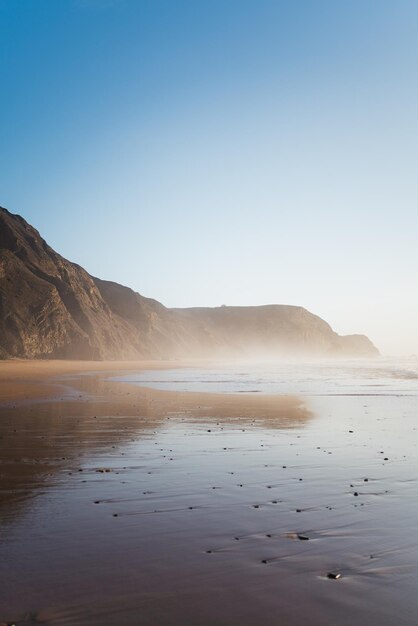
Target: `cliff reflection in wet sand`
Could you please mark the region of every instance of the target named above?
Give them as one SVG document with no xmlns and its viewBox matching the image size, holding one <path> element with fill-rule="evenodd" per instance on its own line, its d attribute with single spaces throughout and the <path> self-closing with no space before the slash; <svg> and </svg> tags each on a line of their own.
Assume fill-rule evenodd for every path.
<svg viewBox="0 0 418 626">
<path fill-rule="evenodd" d="M 110 374 L 69 376 L 60 380 L 64 399 L 9 402 L 0 409 L 1 493 L 0 623 L 103 626 L 252 625 L 319 626 L 334 623 L 344 626 L 356 624 L 413 626 L 418 606 L 414 587 L 418 571 L 418 544 L 415 540 L 414 522 L 418 513 L 418 490 L 415 472 L 416 446 L 416 396 L 328 396 L 300 398 L 254 394 L 227 395 L 163 392 L 105 380 Z M 338 580 L 326 577 L 333 573 L 342 577 Z"/>
<path fill-rule="evenodd" d="M 15 402 L 4 402 L 0 407 L 0 519 L 6 521 L 15 512 L 12 503 L 22 503 L 29 497 L 35 496 L 38 490 L 54 484 L 75 472 L 86 471 L 78 465 L 88 462 L 89 456 L 111 450 L 114 456 L 118 447 L 133 439 L 155 435 L 163 423 L 170 419 L 190 423 L 216 419 L 218 424 L 262 427 L 267 424 L 272 428 L 291 428 L 309 419 L 310 413 L 298 398 L 285 397 L 281 398 L 258 397 L 245 400 L 241 397 L 210 394 L 181 394 L 133 388 L 129 385 L 109 382 L 107 374 L 60 378 L 55 383 L 60 386 L 68 385 L 73 392 L 60 399 L 41 399 L 35 403 L 28 401 L 27 394 Z M 30 393 L 35 385 L 25 383 L 25 390 Z M 54 386 L 48 385 L 47 393 L 55 392 Z M 8 390 L 14 391 L 10 384 Z"/>
</svg>

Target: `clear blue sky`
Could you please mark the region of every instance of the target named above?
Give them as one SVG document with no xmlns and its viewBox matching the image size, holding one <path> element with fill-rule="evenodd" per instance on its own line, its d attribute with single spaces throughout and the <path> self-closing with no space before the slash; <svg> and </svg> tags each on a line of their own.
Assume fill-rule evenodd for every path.
<svg viewBox="0 0 418 626">
<path fill-rule="evenodd" d="M 416 274 L 418 266 L 418 4 L 417 0 L 47 0 L 0 0 L 1 59 L 0 152 L 1 205 L 21 214 L 38 229 L 53 247 L 97 276 L 121 282 L 170 306 L 282 303 L 299 304 L 326 318 L 339 333 L 366 332 L 384 352 L 418 352 L 418 302 Z"/>
</svg>

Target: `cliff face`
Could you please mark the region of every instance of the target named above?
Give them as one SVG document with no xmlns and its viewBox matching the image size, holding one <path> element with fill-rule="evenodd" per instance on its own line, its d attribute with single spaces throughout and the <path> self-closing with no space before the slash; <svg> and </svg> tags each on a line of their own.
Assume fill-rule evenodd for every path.
<svg viewBox="0 0 418 626">
<path fill-rule="evenodd" d="M 334 332 L 328 323 L 302 307 L 285 305 L 266 305 L 264 306 L 173 309 L 190 337 L 189 353 L 198 355 L 227 356 L 240 355 L 244 357 L 268 357 L 292 355 L 297 356 L 371 356 L 379 353 L 367 337 L 360 335 L 349 337 L 343 337 Z"/>
<path fill-rule="evenodd" d="M 280 356 L 288 354 L 335 356 L 371 356 L 379 353 L 367 337 L 360 335 L 342 337 L 336 334 L 326 322 L 300 307 L 273 305 L 258 307 L 236 307 L 168 309 L 158 302 L 144 297 L 124 286 L 92 277 L 82 268 L 58 255 L 24 219 L 0 208 L 0 357 L 99 359 L 182 358 L 209 358 L 249 356 Z"/>
<path fill-rule="evenodd" d="M 113 311 L 102 295 L 93 278 L 82 268 L 66 260 L 49 247 L 36 230 L 19 217 L 12 215 L 3 209 L 0 212 L 0 345 L 5 355 L 31 358 L 44 357 L 96 359 L 101 358 L 126 358 L 146 355 L 147 350 L 146 341 L 138 344 L 138 337 L 134 327 Z M 138 295 L 138 317 L 142 316 L 142 303 Z"/>
</svg>

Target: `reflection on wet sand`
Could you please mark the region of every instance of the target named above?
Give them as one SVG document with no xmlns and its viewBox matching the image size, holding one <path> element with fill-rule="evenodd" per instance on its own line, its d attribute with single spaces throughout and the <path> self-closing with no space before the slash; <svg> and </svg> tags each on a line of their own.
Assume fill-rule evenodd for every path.
<svg viewBox="0 0 418 626">
<path fill-rule="evenodd" d="M 385 398 L 339 397 L 307 399 L 263 397 L 258 394 L 243 397 L 157 392 L 107 380 L 107 375 L 75 376 L 69 372 L 57 382 L 66 390 L 64 400 L 28 403 L 24 398 L 1 409 L 1 499 L 0 622 L 21 624 L 167 626 L 182 624 L 240 626 L 264 625 L 309 626 L 367 624 L 373 626 L 414 625 L 418 606 L 414 589 L 418 568 L 418 544 L 413 526 L 418 512 L 418 488 L 414 467 L 417 441 L 415 398 Z M 69 400 L 68 389 L 76 389 Z"/>
<path fill-rule="evenodd" d="M 20 393 L 14 402 L 9 395 L 9 402 L 0 405 L 0 520 L 4 514 L 8 519 L 13 511 L 12 502 L 20 503 L 33 494 L 35 488 L 46 487 L 48 482 L 56 473 L 65 470 L 82 471 L 74 465 L 88 456 L 109 448 L 113 449 L 128 441 L 157 431 L 164 420 L 177 419 L 190 422 L 216 420 L 218 424 L 234 423 L 244 427 L 249 425 L 263 427 L 268 423 L 271 428 L 290 428 L 303 423 L 310 417 L 310 413 L 301 401 L 292 397 L 259 397 L 246 400 L 238 396 L 225 397 L 214 394 L 181 394 L 134 388 L 128 384 L 109 382 L 107 373 L 74 377 L 70 376 L 55 381 L 55 385 L 46 384 L 42 393 L 65 391 L 63 399 L 41 399 L 35 403 L 28 402 L 27 396 L 34 384 L 16 383 Z M 14 390 L 13 385 L 8 391 L 12 394 Z"/>
</svg>

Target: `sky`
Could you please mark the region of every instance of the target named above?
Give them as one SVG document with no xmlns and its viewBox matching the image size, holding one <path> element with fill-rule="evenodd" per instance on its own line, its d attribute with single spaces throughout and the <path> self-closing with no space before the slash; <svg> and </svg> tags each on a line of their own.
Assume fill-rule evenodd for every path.
<svg viewBox="0 0 418 626">
<path fill-rule="evenodd" d="M 2 94 L 0 101 L 0 205 L 26 218 L 58 252 L 101 278 L 117 281 L 170 306 L 254 305 L 276 303 L 301 305 L 327 320 L 339 334 L 366 333 L 384 354 L 418 354 L 418 174 L 418 1 L 411 0 L 0 0 L 0 71 Z"/>
</svg>

